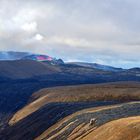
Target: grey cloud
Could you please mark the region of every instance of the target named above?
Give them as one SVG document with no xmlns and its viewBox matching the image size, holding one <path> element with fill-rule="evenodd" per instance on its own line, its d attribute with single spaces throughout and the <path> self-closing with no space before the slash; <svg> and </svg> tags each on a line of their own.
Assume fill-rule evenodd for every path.
<svg viewBox="0 0 140 140">
<path fill-rule="evenodd" d="M 8 0 L 0 0 L 0 49 L 3 50 L 29 51 L 32 52 L 47 53 L 53 56 L 62 58 L 66 61 L 75 60 L 93 62 L 100 62 L 106 64 L 111 64 L 115 66 L 121 66 L 125 67 L 140 66 L 139 56 L 140 48 L 139 41 L 140 43 L 140 27 L 139 29 L 140 21 L 139 15 L 140 11 L 140 1 L 136 0 L 115 0 L 117 1 L 111 0 L 53 0 L 12 0 L 12 2 Z M 39 33 L 43 38 L 37 40 L 36 37 Z"/>
</svg>

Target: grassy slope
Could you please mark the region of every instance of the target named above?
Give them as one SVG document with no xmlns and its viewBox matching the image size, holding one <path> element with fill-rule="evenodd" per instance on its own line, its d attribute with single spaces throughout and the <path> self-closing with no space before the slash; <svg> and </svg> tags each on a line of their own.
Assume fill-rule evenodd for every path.
<svg viewBox="0 0 140 140">
<path fill-rule="evenodd" d="M 121 83 L 103 84 L 91 85 L 71 86 L 61 87 L 53 88 L 49 88 L 41 90 L 33 95 L 31 100 L 29 104 L 22 109 L 17 112 L 10 121 L 9 124 L 12 125 L 22 119 L 26 117 L 34 112 L 38 110 L 45 105 L 50 103 L 61 102 L 70 102 L 89 101 L 107 101 L 111 100 L 120 101 L 129 101 L 140 100 L 140 83 L 135 83 L 129 82 L 131 83 Z"/>
<path fill-rule="evenodd" d="M 42 140 L 40 139 L 47 140 L 56 140 L 58 139 L 63 140 L 67 139 L 68 140 L 82 140 L 80 139 L 88 140 L 87 137 L 90 140 L 94 140 L 90 138 L 92 138 L 95 133 L 98 136 L 96 140 L 107 140 L 113 133 L 115 138 L 115 132 L 118 130 L 118 133 L 117 132 L 116 135 L 117 138 L 117 134 L 119 134 L 119 130 L 123 130 L 121 132 L 126 134 L 125 137 L 126 137 L 128 133 L 127 130 L 133 130 L 131 131 L 130 132 L 130 138 L 134 136 L 132 132 L 136 131 L 136 136 L 138 136 L 138 132 L 140 131 L 140 124 L 139 126 L 140 121 L 140 117 L 133 118 L 129 120 L 124 121 L 124 125 L 120 126 L 120 129 L 116 127 L 115 128 L 115 123 L 117 127 L 117 123 L 115 122 L 108 123 L 108 122 L 122 118 L 124 118 L 134 116 L 139 116 L 140 114 L 139 110 L 140 108 L 140 102 L 132 102 L 130 103 L 117 105 L 105 107 L 101 107 L 93 108 L 88 109 L 77 112 L 65 118 L 54 125 L 48 129 L 38 137 L 37 136 L 36 140 Z M 89 123 L 91 118 L 97 118 L 97 121 L 95 126 L 90 126 Z M 125 120 L 125 119 L 120 120 L 122 121 L 118 121 L 118 125 Z M 116 140 L 126 140 L 124 139 L 113 139 Z M 107 129 L 107 128 L 110 128 L 109 133 Z M 129 123 L 127 125 L 127 122 L 131 122 Z M 124 132 L 123 131 L 124 128 Z"/>
<path fill-rule="evenodd" d="M 110 122 L 100 127 L 82 139 L 83 140 L 139 140 L 140 138 L 140 116 L 136 117 L 133 117 L 125 118 L 113 121 Z"/>
</svg>

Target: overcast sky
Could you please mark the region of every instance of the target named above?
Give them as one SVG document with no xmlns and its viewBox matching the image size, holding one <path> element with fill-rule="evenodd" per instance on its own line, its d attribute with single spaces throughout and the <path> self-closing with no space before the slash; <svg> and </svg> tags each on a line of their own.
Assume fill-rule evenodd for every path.
<svg viewBox="0 0 140 140">
<path fill-rule="evenodd" d="M 24 51 L 45 54 L 58 58 L 61 58 L 66 61 L 77 61 L 94 62 L 111 65 L 119 67 L 140 67 L 140 0 L 0 0 L 0 51 Z"/>
</svg>

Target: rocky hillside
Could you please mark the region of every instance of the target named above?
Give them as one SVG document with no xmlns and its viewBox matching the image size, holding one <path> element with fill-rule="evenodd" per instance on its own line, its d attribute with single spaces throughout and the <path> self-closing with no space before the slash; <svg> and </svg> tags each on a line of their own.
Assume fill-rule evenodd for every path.
<svg viewBox="0 0 140 140">
<path fill-rule="evenodd" d="M 80 102 L 107 101 L 115 101 L 124 102 L 131 101 L 140 100 L 140 83 L 135 83 L 129 82 L 131 83 L 121 83 L 109 84 L 91 85 L 71 86 L 60 87 L 54 88 L 49 88 L 41 90 L 32 95 L 31 102 L 26 106 L 15 114 L 9 123 L 11 124 L 15 123 L 31 114 L 39 109 L 45 105 L 51 103 L 57 103 Z"/>
<path fill-rule="evenodd" d="M 127 119 L 124 119 L 128 117 L 135 116 L 140 116 L 140 112 L 137 110 L 140 110 L 140 102 L 132 102 L 128 103 L 105 107 L 92 108 L 78 112 L 65 118 L 51 127 L 38 137 L 37 136 L 36 140 L 42 140 L 40 139 L 47 140 L 76 140 L 100 140 L 98 139 L 104 140 L 109 139 L 114 140 L 120 140 L 120 139 L 124 140 L 128 138 L 128 140 L 134 140 L 130 138 L 139 138 L 140 136 L 140 125 L 139 127 L 140 121 L 140 117 L 136 117 Z M 116 121 L 112 121 L 115 120 L 119 119 L 121 118 L 125 118 L 120 120 Z M 96 120 L 92 122 L 91 124 L 91 120 Z M 126 130 L 130 130 L 129 132 Z M 116 126 L 120 125 L 119 126 L 119 127 Z"/>
<path fill-rule="evenodd" d="M 124 117 L 134 116 L 139 114 L 138 110 L 140 109 L 139 102 L 135 102 L 121 105 L 109 106 L 110 105 L 119 104 L 123 102 L 133 101 L 140 100 L 140 83 L 130 82 L 125 83 L 114 83 L 94 85 L 67 86 L 61 87 L 49 88 L 43 89 L 33 94 L 27 104 L 21 109 L 14 114 L 9 121 L 9 126 L 3 130 L 0 134 L 0 139 L 8 139 L 12 140 L 19 139 L 34 139 L 38 137 L 42 139 L 45 135 L 45 139 L 52 138 L 52 134 L 56 140 L 56 138 L 60 139 L 63 134 L 61 132 L 66 133 L 64 138 L 65 139 L 73 132 L 71 131 L 76 131 L 82 125 L 86 122 L 84 130 L 82 130 L 82 134 L 86 133 L 85 132 L 85 128 L 89 125 L 90 120 L 93 118 L 98 118 L 97 124 L 99 126 L 108 122 L 112 120 L 117 119 Z M 75 116 L 74 122 L 70 122 L 69 120 L 66 124 L 62 119 L 70 114 L 70 118 L 73 117 L 72 113 L 79 111 L 87 108 L 91 108 L 89 113 L 82 111 L 80 117 Z M 53 132 L 55 126 L 51 126 L 58 122 L 60 123 L 61 121 L 64 122 L 59 126 L 61 126 L 57 131 Z M 100 109 L 95 113 L 92 114 L 93 111 Z M 70 132 L 68 128 L 73 124 L 70 130 Z M 68 136 L 67 131 L 65 132 L 65 129 L 68 130 Z M 73 134 L 72 137 L 76 137 Z M 51 132 L 47 135 L 46 133 Z M 77 133 L 76 136 L 77 138 Z"/>
</svg>

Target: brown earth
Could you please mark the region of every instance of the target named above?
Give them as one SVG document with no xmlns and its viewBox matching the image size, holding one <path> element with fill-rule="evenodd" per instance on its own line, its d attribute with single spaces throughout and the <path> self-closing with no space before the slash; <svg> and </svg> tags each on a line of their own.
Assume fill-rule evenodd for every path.
<svg viewBox="0 0 140 140">
<path fill-rule="evenodd" d="M 38 137 L 37 136 L 36 140 L 85 140 L 125 140 L 129 137 L 131 138 L 127 140 L 140 140 L 138 139 L 133 139 L 135 138 L 139 138 L 140 134 L 140 111 L 139 113 L 140 106 L 140 102 L 131 102 L 127 103 L 124 103 L 124 104 L 108 106 L 93 108 L 83 110 L 75 113 L 67 117 L 66 117 L 45 131 Z M 94 125 L 90 125 L 90 120 L 94 118 L 98 119 L 97 120 L 97 121 Z M 118 120 L 119 121 L 114 121 L 114 120 Z M 133 118 L 128 118 L 131 117 Z M 123 136 L 124 133 L 124 138 Z"/>
<path fill-rule="evenodd" d="M 100 127 L 92 132 L 82 139 L 80 140 L 140 140 L 140 116 L 136 117 L 133 117 L 125 118 L 113 121 L 110 122 Z"/>
<path fill-rule="evenodd" d="M 50 103 L 54 103 L 59 102 L 57 103 L 66 102 L 81 102 L 92 101 L 112 101 L 110 100 L 126 102 L 127 101 L 131 101 L 140 100 L 140 83 L 129 82 L 127 83 L 114 83 L 104 84 L 90 85 L 70 86 L 60 87 L 43 89 L 38 92 L 34 93 L 32 97 L 29 104 L 27 105 L 16 113 L 9 122 L 10 125 L 12 125 L 16 123 L 34 112 L 38 110 L 45 105 Z"/>
</svg>

